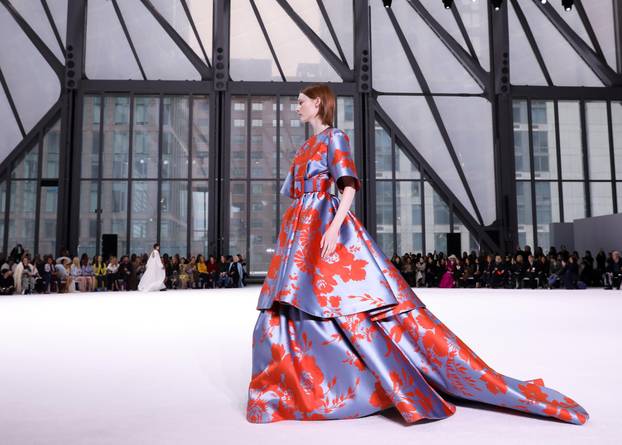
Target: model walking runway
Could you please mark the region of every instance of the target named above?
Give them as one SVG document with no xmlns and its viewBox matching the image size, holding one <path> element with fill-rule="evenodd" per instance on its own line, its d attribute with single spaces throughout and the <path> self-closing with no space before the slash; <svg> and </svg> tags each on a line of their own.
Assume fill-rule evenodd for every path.
<svg viewBox="0 0 622 445">
<path fill-rule="evenodd" d="M 288 419 L 310 420 L 360 417 L 395 406 L 407 422 L 448 417 L 455 412 L 455 405 L 443 399 L 442 393 L 580 424 L 586 423 L 589 414 L 570 397 L 545 386 L 541 379 L 522 381 L 501 374 L 492 369 L 427 309 L 349 209 L 354 194 L 361 186 L 350 151 L 348 136 L 341 130 L 329 126 L 333 120 L 334 96 L 327 86 L 317 85 L 305 89 L 299 96 L 299 116 L 313 125 L 314 133 L 296 153 L 281 193 L 295 199 L 284 215 L 274 255 L 256 307 L 261 311 L 254 330 L 252 376 L 249 388 L 247 417 L 250 422 L 262 423 Z M 341 200 L 328 192 L 334 180 L 344 195 Z"/>
</svg>

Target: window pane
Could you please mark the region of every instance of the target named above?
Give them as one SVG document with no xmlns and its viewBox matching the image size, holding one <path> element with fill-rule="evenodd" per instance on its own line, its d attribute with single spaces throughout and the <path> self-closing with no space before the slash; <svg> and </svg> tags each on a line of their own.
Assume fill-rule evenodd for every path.
<svg viewBox="0 0 622 445">
<path fill-rule="evenodd" d="M 163 122 L 162 135 L 163 139 L 162 154 L 162 177 L 167 178 L 188 178 L 188 167 L 189 113 L 189 102 L 187 97 L 176 96 L 170 97 L 163 98 Z"/>
<path fill-rule="evenodd" d="M 519 243 L 520 246 L 528 245 L 533 246 L 533 224 L 532 211 L 531 188 L 531 182 L 519 181 L 516 184 L 517 208 L 518 233 Z"/>
<path fill-rule="evenodd" d="M 411 160 L 405 153 L 405 149 L 401 147 L 399 143 L 396 144 L 396 179 L 420 179 L 420 173 L 416 163 Z"/>
<path fill-rule="evenodd" d="M 127 233 L 128 185 L 127 181 L 102 181 L 102 189 L 101 204 L 102 208 L 101 221 L 101 234 L 117 234 L 117 253 L 121 255 L 130 253 L 127 248 Z M 133 248 L 134 252 L 138 251 Z"/>
<path fill-rule="evenodd" d="M 375 127 L 375 160 L 376 178 L 391 179 L 393 176 L 391 145 L 391 139 L 389 134 L 376 120 Z"/>
<path fill-rule="evenodd" d="M 78 252 L 82 253 L 85 252 L 91 257 L 96 254 L 97 240 L 97 219 L 98 185 L 97 181 L 87 181 L 80 181 L 80 212 L 79 231 Z"/>
<path fill-rule="evenodd" d="M 270 261 L 274 252 L 274 248 L 277 234 L 275 229 L 277 217 L 276 210 L 276 186 L 275 181 L 253 181 L 251 184 L 251 193 L 250 202 L 251 210 L 249 214 L 250 232 L 250 251 L 248 255 L 250 262 L 250 266 L 249 273 L 262 275 L 267 273 Z M 241 250 L 230 253 L 233 254 L 242 253 L 243 255 L 247 252 Z"/>
<path fill-rule="evenodd" d="M 610 182 L 590 182 L 591 208 L 591 216 L 609 215 L 613 213 L 613 209 L 612 186 Z"/>
<path fill-rule="evenodd" d="M 230 162 L 230 178 L 242 178 L 247 177 L 247 112 L 245 107 L 246 101 L 246 97 L 234 97 L 232 100 L 231 121 Z"/>
<path fill-rule="evenodd" d="M 276 104 L 276 98 L 272 97 L 254 97 L 250 100 L 252 105 L 264 105 L 260 107 L 251 108 L 251 120 L 261 122 L 261 126 L 251 126 L 251 144 L 250 148 L 251 164 L 251 177 L 256 178 L 276 178 L 276 145 L 272 142 L 277 133 L 277 127 L 268 124 L 276 120 L 276 108 L 273 112 L 273 104 Z"/>
<path fill-rule="evenodd" d="M 617 179 L 622 179 L 622 102 L 613 101 L 615 102 L 611 102 L 612 112 L 612 118 L 614 150 L 614 157 L 616 176 Z"/>
<path fill-rule="evenodd" d="M 160 233 L 160 241 L 162 252 L 171 255 L 178 254 L 184 256 L 187 254 L 187 227 L 188 189 L 186 181 L 163 181 L 161 184 L 161 193 L 160 206 L 161 210 Z"/>
<path fill-rule="evenodd" d="M 190 251 L 192 255 L 202 254 L 205 256 L 216 252 L 210 251 L 210 247 L 208 243 L 209 204 L 208 181 L 193 182 L 192 189 L 192 193 L 191 246 Z"/>
<path fill-rule="evenodd" d="M 59 172 L 60 133 L 60 120 L 58 120 L 47 132 L 44 137 L 43 143 L 42 164 L 42 178 L 58 178 Z"/>
<path fill-rule="evenodd" d="M 134 102 L 133 156 L 133 178 L 157 178 L 158 152 L 159 116 L 159 98 L 155 97 L 135 97 Z"/>
<path fill-rule="evenodd" d="M 130 248 L 132 252 L 140 255 L 151 251 L 153 244 L 157 242 L 157 201 L 158 183 L 155 181 L 132 181 L 131 211 L 131 244 Z"/>
<path fill-rule="evenodd" d="M 94 178 L 98 177 L 99 159 L 101 104 L 101 98 L 98 96 L 85 96 L 83 103 L 82 143 L 81 164 L 81 178 Z"/>
<path fill-rule="evenodd" d="M 209 101 L 207 97 L 195 97 L 193 100 L 193 115 L 192 138 L 192 172 L 193 178 L 209 178 L 209 131 L 210 127 L 209 114 Z"/>
<path fill-rule="evenodd" d="M 537 227 L 537 233 L 538 245 L 545 249 L 550 248 L 550 223 L 560 222 L 560 213 L 558 187 L 557 182 L 535 182 L 535 195 Z"/>
<path fill-rule="evenodd" d="M 530 179 L 530 169 L 529 140 L 528 116 L 527 111 L 527 101 L 513 101 L 514 141 L 515 167 L 516 175 L 516 179 Z"/>
<path fill-rule="evenodd" d="M 608 130 L 607 115 L 607 107 L 605 102 L 586 102 L 586 116 L 588 152 L 588 159 L 589 175 L 590 179 L 611 179 L 611 173 Z"/>
<path fill-rule="evenodd" d="M 20 160 L 11 173 L 11 178 L 15 178 L 36 179 L 38 176 L 38 152 L 39 148 L 38 144 L 35 144 L 24 157 Z"/>
<path fill-rule="evenodd" d="M 559 121 L 560 141 L 561 155 L 562 179 L 583 179 L 583 160 L 581 140 L 581 125 L 579 107 L 579 102 L 571 101 L 559 101 Z"/>
<path fill-rule="evenodd" d="M 622 182 L 618 182 L 617 185 L 617 193 L 616 191 L 617 197 L 617 207 L 618 213 L 622 213 Z"/>
<path fill-rule="evenodd" d="M 229 238 L 229 252 L 241 253 L 245 253 L 247 249 L 247 232 L 248 216 L 247 207 L 248 203 L 247 196 L 247 183 L 244 181 L 230 181 L 230 215 Z M 252 259 L 248 259 L 252 262 Z"/>
<path fill-rule="evenodd" d="M 37 181 L 11 181 L 9 225 L 9 239 L 7 249 L 11 249 L 18 243 L 22 244 L 23 248 L 34 254 L 36 206 Z"/>
<path fill-rule="evenodd" d="M 558 187 L 556 182 L 535 182 L 536 208 L 536 216 L 538 224 L 547 225 L 551 223 L 559 222 L 560 213 Z"/>
<path fill-rule="evenodd" d="M 431 253 L 435 250 L 439 252 L 447 252 L 447 239 L 446 234 L 450 232 L 449 219 L 449 210 L 448 206 L 444 200 L 432 187 L 428 182 L 425 182 L 424 190 L 425 194 L 425 232 L 426 250 Z"/>
<path fill-rule="evenodd" d="M 38 253 L 43 255 L 56 253 L 56 238 L 57 216 L 58 187 L 41 187 L 40 217 L 39 226 L 39 240 Z"/>
<path fill-rule="evenodd" d="M 389 256 L 394 252 L 395 248 L 393 237 L 394 231 L 393 198 L 392 181 L 376 181 L 376 219 L 377 241 L 382 251 Z"/>
<path fill-rule="evenodd" d="M 421 251 L 423 238 L 422 225 L 421 188 L 421 183 L 417 181 L 401 181 L 396 184 L 397 188 L 397 215 L 396 219 L 397 231 L 400 235 L 398 245 L 396 251 L 402 254 L 406 252 Z"/>
<path fill-rule="evenodd" d="M 554 103 L 551 101 L 532 101 L 532 129 L 533 145 L 534 167 L 534 175 L 536 179 L 557 179 L 557 158 L 556 147 L 555 126 Z"/>
<path fill-rule="evenodd" d="M 129 156 L 129 145 L 130 101 L 129 97 L 118 96 L 120 97 L 106 97 L 104 105 L 103 165 L 103 178 L 128 178 Z"/>
<path fill-rule="evenodd" d="M 582 182 L 563 182 L 564 212 L 564 222 L 571 222 L 575 219 L 584 218 L 586 214 L 585 202 L 584 185 Z"/>
</svg>

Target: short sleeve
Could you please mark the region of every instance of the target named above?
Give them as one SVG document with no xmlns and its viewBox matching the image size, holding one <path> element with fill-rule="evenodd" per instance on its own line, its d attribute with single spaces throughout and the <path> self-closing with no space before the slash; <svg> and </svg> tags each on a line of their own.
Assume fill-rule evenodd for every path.
<svg viewBox="0 0 622 445">
<path fill-rule="evenodd" d="M 334 129 L 331 133 L 327 153 L 327 160 L 329 172 L 336 182 L 339 191 L 343 191 L 346 186 L 352 186 L 357 192 L 360 188 L 360 182 L 352 156 L 348 136 L 342 130 Z"/>
</svg>

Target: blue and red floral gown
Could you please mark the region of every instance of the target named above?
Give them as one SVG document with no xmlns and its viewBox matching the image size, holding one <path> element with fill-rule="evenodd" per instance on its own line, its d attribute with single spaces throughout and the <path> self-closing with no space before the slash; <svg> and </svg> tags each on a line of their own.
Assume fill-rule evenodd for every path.
<svg viewBox="0 0 622 445">
<path fill-rule="evenodd" d="M 522 381 L 498 373 L 491 368 L 426 308 L 350 210 L 340 228 L 335 253 L 322 259 L 320 244 L 322 235 L 334 217 L 340 200 L 329 192 L 334 180 L 341 191 L 348 184 L 359 190 L 360 184 L 350 151 L 348 137 L 343 131 L 330 127 L 306 141 L 295 156 L 280 193 L 295 199 L 284 214 L 275 252 L 261 290 L 257 308 L 260 312 L 253 334 L 252 375 L 248 393 L 247 418 L 250 422 L 263 423 L 289 419 L 308 420 L 356 418 L 395 406 L 408 424 L 423 419 L 444 419 L 455 412 L 455 405 L 443 398 L 445 394 L 582 424 L 588 419 L 588 413 L 572 399 L 544 385 L 542 379 Z"/>
</svg>

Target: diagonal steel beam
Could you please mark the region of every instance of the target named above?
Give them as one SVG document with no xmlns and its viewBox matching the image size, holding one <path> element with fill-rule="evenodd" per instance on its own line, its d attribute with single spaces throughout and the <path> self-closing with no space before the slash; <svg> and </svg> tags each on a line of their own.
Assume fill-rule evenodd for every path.
<svg viewBox="0 0 622 445">
<path fill-rule="evenodd" d="M 208 67 L 210 66 L 209 58 L 207 54 L 195 24 L 189 8 L 187 4 L 186 0 L 180 0 L 187 18 L 190 24 L 196 39 L 197 39 L 199 45 Z"/>
<path fill-rule="evenodd" d="M 581 20 L 587 32 L 593 46 L 596 52 L 603 62 L 607 63 L 601 47 L 596 36 L 593 28 L 581 1 L 577 0 L 573 3 Z"/>
<path fill-rule="evenodd" d="M 472 44 L 470 37 L 462 20 L 459 12 L 457 7 L 455 3 L 451 3 L 451 9 L 453 16 L 465 41 L 469 50 L 471 56 L 478 64 L 479 62 L 475 49 Z"/>
<path fill-rule="evenodd" d="M 565 20 L 561 17 L 550 3 L 543 4 L 538 0 L 532 0 L 541 11 L 572 47 L 579 56 L 583 59 L 605 86 L 618 86 L 622 85 L 622 77 L 601 60 L 599 56 L 581 39 Z"/>
<path fill-rule="evenodd" d="M 63 55 L 66 56 L 66 53 L 63 42 L 50 10 L 46 0 L 41 0 L 42 5 L 46 16 L 48 20 L 53 31 L 55 37 Z"/>
<path fill-rule="evenodd" d="M 131 50 L 140 71 L 143 78 L 143 80 L 147 80 L 146 74 L 143 68 L 136 50 L 124 20 L 121 12 L 118 5 L 117 0 L 111 0 L 114 9 L 123 31 Z"/>
<path fill-rule="evenodd" d="M 316 1 L 333 40 L 336 46 L 342 61 L 348 66 L 346 57 L 341 46 L 329 16 L 322 0 L 316 0 Z"/>
<path fill-rule="evenodd" d="M 386 11 L 393 25 L 399 40 L 414 73 L 420 85 L 426 101 L 435 121 L 435 123 L 448 150 L 451 158 L 456 169 L 470 201 L 480 223 L 483 225 L 483 220 L 461 165 L 459 161 L 437 106 L 432 95 L 431 91 L 402 30 L 392 10 L 388 7 Z"/>
<path fill-rule="evenodd" d="M 206 64 L 192 49 L 187 43 L 176 31 L 160 13 L 150 0 L 140 0 L 146 8 L 158 22 L 164 30 L 175 43 L 184 55 L 201 75 L 201 80 L 210 80 L 212 77 L 211 71 Z"/>
<path fill-rule="evenodd" d="M 277 2 L 316 48 L 324 58 L 344 81 L 349 82 L 354 82 L 354 73 L 348 67 L 324 42 L 306 23 L 293 9 L 286 0 L 276 0 Z"/>
<path fill-rule="evenodd" d="M 421 3 L 419 0 L 408 0 L 408 4 L 412 7 L 449 50 L 465 69 L 473 78 L 484 91 L 488 90 L 489 84 L 489 75 L 481 66 L 477 61 L 473 59 L 453 37 L 438 23 Z"/>
<path fill-rule="evenodd" d="M 517 17 L 524 32 L 535 56 L 542 72 L 549 86 L 553 85 L 552 79 L 549 73 L 541 53 L 533 35 L 529 26 L 526 18 L 524 14 L 517 1 L 518 0 L 511 0 L 511 2 Z"/>
<path fill-rule="evenodd" d="M 274 48 L 268 34 L 259 11 L 254 0 L 249 0 L 252 8 L 265 39 L 274 60 L 283 82 L 287 81 Z"/>
<path fill-rule="evenodd" d="M 17 11 L 13 6 L 9 0 L 0 0 L 7 10 L 41 55 L 56 74 L 61 82 L 64 83 L 64 66 L 42 40 L 26 21 Z"/>
<path fill-rule="evenodd" d="M 15 104 L 11 94 L 7 83 L 0 66 L 0 83 L 4 91 L 6 97 L 15 119 L 21 133 L 22 137 L 26 137 L 26 133 L 22 122 Z"/>
<path fill-rule="evenodd" d="M 493 251 L 498 252 L 502 251 L 500 248 L 485 231 L 483 225 L 475 219 L 462 203 L 429 164 L 412 143 L 393 121 L 389 115 L 375 99 L 373 105 L 376 116 L 386 126 L 391 127 L 402 143 L 400 145 L 404 148 L 408 155 L 418 163 L 425 178 L 432 183 L 434 188 L 441 191 L 443 195 L 447 196 L 458 213 L 461 220 L 470 231 L 476 233 L 487 247 Z"/>
</svg>

